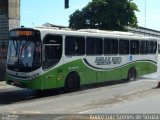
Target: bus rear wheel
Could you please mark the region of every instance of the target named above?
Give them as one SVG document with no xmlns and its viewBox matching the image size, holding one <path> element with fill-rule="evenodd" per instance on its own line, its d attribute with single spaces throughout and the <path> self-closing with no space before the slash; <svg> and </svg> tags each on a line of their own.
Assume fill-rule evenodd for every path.
<svg viewBox="0 0 160 120">
<path fill-rule="evenodd" d="M 129 70 L 128 74 L 127 81 L 132 81 L 136 80 L 136 72 L 135 68 L 133 68 Z"/>
<path fill-rule="evenodd" d="M 68 75 L 65 82 L 65 87 L 64 88 L 65 92 L 70 92 L 78 90 L 80 85 L 78 84 L 80 84 L 79 81 L 80 79 L 77 73 L 72 73 Z"/>
</svg>

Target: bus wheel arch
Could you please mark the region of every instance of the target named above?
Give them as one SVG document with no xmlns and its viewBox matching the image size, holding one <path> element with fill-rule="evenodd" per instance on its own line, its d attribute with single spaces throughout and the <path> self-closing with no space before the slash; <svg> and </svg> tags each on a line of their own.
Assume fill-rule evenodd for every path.
<svg viewBox="0 0 160 120">
<path fill-rule="evenodd" d="M 80 86 L 80 78 L 79 74 L 75 71 L 71 71 L 73 72 L 70 72 L 67 76 L 65 80 L 65 84 L 64 87 L 65 92 L 70 92 L 78 90 Z"/>
<path fill-rule="evenodd" d="M 136 80 L 137 76 L 137 72 L 135 67 L 131 67 L 128 72 L 127 79 L 127 81 L 132 81 Z"/>
</svg>

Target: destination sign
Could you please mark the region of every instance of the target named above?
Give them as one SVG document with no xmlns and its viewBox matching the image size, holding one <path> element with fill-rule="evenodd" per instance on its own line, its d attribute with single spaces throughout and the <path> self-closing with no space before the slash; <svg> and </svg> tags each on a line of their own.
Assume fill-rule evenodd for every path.
<svg viewBox="0 0 160 120">
<path fill-rule="evenodd" d="M 10 37 L 14 37 L 23 36 L 34 36 L 35 35 L 35 31 L 25 30 L 18 30 L 16 31 L 10 31 Z"/>
</svg>

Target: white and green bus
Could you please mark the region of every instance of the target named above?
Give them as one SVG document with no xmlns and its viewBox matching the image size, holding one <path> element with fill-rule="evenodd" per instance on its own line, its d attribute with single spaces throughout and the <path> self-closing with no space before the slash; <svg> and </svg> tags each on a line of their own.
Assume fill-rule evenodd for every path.
<svg viewBox="0 0 160 120">
<path fill-rule="evenodd" d="M 46 28 L 40 27 L 32 29 L 28 28 L 22 28 L 14 29 L 10 31 L 10 36 L 8 52 L 7 61 L 7 69 L 6 82 L 11 85 L 33 89 L 42 90 L 56 88 L 65 88 L 65 90 L 70 90 L 72 91 L 78 89 L 82 85 L 97 83 L 108 81 L 121 80 L 121 79 L 128 80 L 134 80 L 138 77 L 144 75 L 158 71 L 157 70 L 158 50 L 157 43 L 157 39 L 153 38 L 138 36 L 131 33 L 124 32 L 104 31 L 88 29 L 80 30 L 76 31 L 70 30 L 52 28 Z"/>
</svg>

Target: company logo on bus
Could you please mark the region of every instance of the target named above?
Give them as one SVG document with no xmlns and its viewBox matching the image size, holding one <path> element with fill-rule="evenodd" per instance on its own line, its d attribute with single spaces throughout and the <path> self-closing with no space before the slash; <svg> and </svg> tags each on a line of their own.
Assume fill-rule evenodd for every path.
<svg viewBox="0 0 160 120">
<path fill-rule="evenodd" d="M 122 58 L 120 57 L 96 57 L 95 62 L 97 65 L 106 65 L 117 64 L 121 64 L 122 60 Z"/>
</svg>

